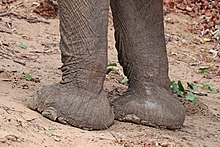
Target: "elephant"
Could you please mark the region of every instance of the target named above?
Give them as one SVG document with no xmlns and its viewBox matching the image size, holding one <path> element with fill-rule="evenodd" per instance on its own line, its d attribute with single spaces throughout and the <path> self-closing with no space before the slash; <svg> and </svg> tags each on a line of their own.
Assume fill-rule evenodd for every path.
<svg viewBox="0 0 220 147">
<path fill-rule="evenodd" d="M 147 126 L 158 127 L 169 129 L 178 129 L 183 125 L 185 118 L 185 109 L 179 100 L 175 98 L 170 89 L 170 80 L 168 76 L 168 60 L 165 41 L 163 18 L 163 0 L 58 0 L 60 27 L 60 44 L 62 67 L 61 66 L 62 76 L 62 81 L 54 85 L 44 86 L 33 95 L 26 100 L 29 108 L 37 111 L 50 120 L 73 126 L 78 128 L 90 130 L 104 130 L 111 126 L 115 120 L 139 124 Z M 128 86 L 128 90 L 120 97 L 110 103 L 103 89 L 103 84 L 106 76 L 107 64 L 107 48 L 108 18 L 109 8 L 111 8 L 115 32 L 115 46 L 117 50 L 119 62 L 123 69 L 124 73 L 129 79 Z"/>
</svg>

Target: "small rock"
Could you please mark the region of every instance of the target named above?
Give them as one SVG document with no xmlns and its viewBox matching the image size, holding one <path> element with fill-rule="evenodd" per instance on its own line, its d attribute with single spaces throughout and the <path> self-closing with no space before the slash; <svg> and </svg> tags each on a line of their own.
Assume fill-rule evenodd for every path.
<svg viewBox="0 0 220 147">
<path fill-rule="evenodd" d="M 53 138 L 56 142 L 60 142 L 61 140 L 61 138 L 57 136 L 54 136 Z"/>
<path fill-rule="evenodd" d="M 187 42 L 184 38 L 182 41 L 183 44 L 187 44 Z"/>
<path fill-rule="evenodd" d="M 220 69 L 219 69 L 216 75 L 216 76 L 220 76 Z"/>
<path fill-rule="evenodd" d="M 209 50 L 209 54 L 210 52 L 213 56 L 214 59 L 218 54 L 218 51 L 212 50 L 213 49 Z"/>
<path fill-rule="evenodd" d="M 4 69 L 0 69 L 0 73 L 4 72 Z"/>
<path fill-rule="evenodd" d="M 186 9 L 189 13 L 190 12 L 193 10 L 191 7 L 187 6 L 186 5 Z"/>
<path fill-rule="evenodd" d="M 220 38 L 220 30 L 217 30 L 213 36 L 213 38 L 219 40 Z"/>
</svg>

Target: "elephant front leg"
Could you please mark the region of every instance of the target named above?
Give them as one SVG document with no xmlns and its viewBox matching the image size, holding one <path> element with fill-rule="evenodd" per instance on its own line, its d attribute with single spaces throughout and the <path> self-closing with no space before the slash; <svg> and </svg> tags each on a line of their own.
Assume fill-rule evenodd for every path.
<svg viewBox="0 0 220 147">
<path fill-rule="evenodd" d="M 119 61 L 123 68 L 125 74 L 129 79 L 129 87 L 127 92 L 121 97 L 115 100 L 113 104 L 115 111 L 116 119 L 123 121 L 128 121 L 146 125 L 170 128 L 178 128 L 183 124 L 185 117 L 185 112 L 183 107 L 179 101 L 173 97 L 169 91 L 168 64 L 166 49 L 165 44 L 163 21 L 163 0 L 111 0 L 111 5 L 115 30 L 116 46 L 119 56 Z"/>
<path fill-rule="evenodd" d="M 103 83 L 105 78 L 107 61 L 107 30 L 108 20 L 109 0 L 59 0 L 60 30 L 61 37 L 60 46 L 63 65 L 61 69 L 63 74 L 62 77 L 62 81 L 58 84 L 49 86 L 45 86 L 41 89 L 32 97 L 28 99 L 28 104 L 30 108 L 36 110 L 46 117 L 54 121 L 57 121 L 75 126 L 80 128 L 89 129 L 106 129 L 106 126 L 109 126 L 113 124 L 114 117 L 112 109 L 110 106 L 109 101 L 103 90 Z"/>
</svg>

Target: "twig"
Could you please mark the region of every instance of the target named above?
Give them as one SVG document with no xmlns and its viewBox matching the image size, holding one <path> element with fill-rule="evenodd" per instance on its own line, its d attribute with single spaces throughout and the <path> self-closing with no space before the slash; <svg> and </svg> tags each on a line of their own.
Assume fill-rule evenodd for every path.
<svg viewBox="0 0 220 147">
<path fill-rule="evenodd" d="M 14 111 L 14 110 L 5 105 L 4 105 L 0 106 L 0 108 L 1 108 L 7 112 L 9 115 L 10 113 L 10 111 Z"/>
<path fill-rule="evenodd" d="M 1 33 L 13 34 L 11 32 L 3 30 L 0 30 Z"/>
<path fill-rule="evenodd" d="M 2 13 L 0 13 L 0 17 L 3 17 L 11 15 L 11 12 L 7 12 L 9 11 Z"/>
<path fill-rule="evenodd" d="M 108 126 L 106 126 L 107 125 L 102 122 L 104 121 L 101 121 L 101 122 L 105 127 L 108 132 L 114 137 L 117 143 L 121 143 L 120 142 L 114 134 L 109 130 Z"/>
<path fill-rule="evenodd" d="M 200 64 L 200 61 L 194 57 L 193 57 L 190 55 L 184 52 L 181 52 L 182 54 L 194 60 L 194 61 L 198 61 Z"/>
<path fill-rule="evenodd" d="M 18 18 L 19 19 L 23 19 L 28 21 L 26 22 L 33 23 L 41 23 L 50 24 L 50 22 L 45 21 L 37 19 L 38 18 L 28 18 L 27 16 L 23 16 L 13 12 L 9 11 L 6 12 L 2 13 L 1 12 L 0 17 L 3 17 L 12 15 Z"/>
<path fill-rule="evenodd" d="M 24 66 L 26 65 L 26 63 L 18 60 L 19 59 L 13 59 L 14 57 L 13 56 L 8 54 L 1 51 L 0 52 L 0 56 L 4 57 L 3 58 L 11 60 L 16 63 L 20 64 Z"/>
<path fill-rule="evenodd" d="M 24 16 L 11 12 L 11 16 L 12 15 L 18 18 L 19 19 L 24 19 L 28 21 L 26 22 L 32 23 L 36 23 L 41 22 L 46 24 L 50 24 L 51 23 L 46 21 L 40 20 L 39 21 L 36 17 L 32 18 L 34 17 L 30 18 L 26 17 L 28 16 Z"/>
<path fill-rule="evenodd" d="M 172 35 L 174 34 L 170 34 L 167 39 L 166 42 L 166 46 L 170 41 L 171 43 Z"/>
<path fill-rule="evenodd" d="M 1 56 L 6 59 L 11 59 L 12 56 L 9 55 L 0 51 L 0 56 Z"/>
<path fill-rule="evenodd" d="M 14 58 L 13 62 L 20 64 L 24 66 L 26 65 L 26 63 L 21 61 L 15 60 Z"/>
<path fill-rule="evenodd" d="M 46 21 L 35 19 L 27 19 L 27 22 L 32 23 L 40 23 L 41 22 L 46 24 L 50 24 L 51 23 Z"/>
<path fill-rule="evenodd" d="M 10 141 L 17 142 L 24 141 L 24 138 L 21 138 L 15 135 L 9 134 L 11 135 L 7 135 L 2 138 L 0 138 L 0 140 L 2 140 L 6 139 Z"/>
<path fill-rule="evenodd" d="M 201 93 L 193 92 L 192 93 L 199 96 L 207 96 L 209 95 L 205 93 Z"/>
</svg>

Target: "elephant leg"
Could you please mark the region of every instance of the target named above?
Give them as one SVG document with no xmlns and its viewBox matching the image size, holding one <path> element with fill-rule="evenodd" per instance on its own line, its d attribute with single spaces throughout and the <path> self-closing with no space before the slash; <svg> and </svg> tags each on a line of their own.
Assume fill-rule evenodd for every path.
<svg viewBox="0 0 220 147">
<path fill-rule="evenodd" d="M 113 124 L 114 117 L 113 112 L 108 99 L 103 90 L 103 83 L 105 78 L 107 62 L 107 35 L 108 13 L 110 2 L 109 0 L 97 0 L 93 1 L 89 0 L 59 0 L 60 32 L 61 36 L 60 45 L 62 60 L 62 81 L 59 83 L 54 85 L 42 87 L 35 95 L 28 99 L 28 106 L 33 109 L 39 112 L 44 116 L 54 121 L 58 121 L 64 123 L 80 128 L 87 129 L 93 129 L 97 130 L 102 129 L 106 129 L 106 126 L 109 126 Z"/>
<path fill-rule="evenodd" d="M 115 29 L 116 47 L 118 51 L 119 61 L 123 68 L 125 74 L 129 80 L 129 87 L 127 92 L 121 97 L 115 100 L 112 104 L 115 110 L 115 118 L 122 121 L 127 121 L 145 125 L 168 128 L 173 129 L 181 127 L 185 118 L 185 112 L 181 103 L 171 95 L 169 87 L 168 68 L 168 62 L 165 44 L 163 21 L 163 0 L 111 0 L 110 3 L 113 15 L 113 20 Z"/>
</svg>

